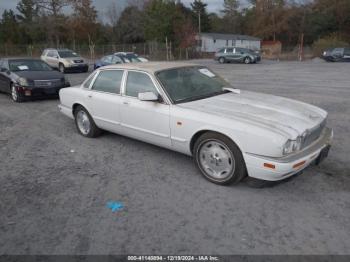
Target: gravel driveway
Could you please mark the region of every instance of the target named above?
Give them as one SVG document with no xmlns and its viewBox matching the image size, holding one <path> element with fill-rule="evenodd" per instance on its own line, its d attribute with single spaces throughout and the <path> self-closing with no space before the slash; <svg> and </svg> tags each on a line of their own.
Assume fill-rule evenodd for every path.
<svg viewBox="0 0 350 262">
<path fill-rule="evenodd" d="M 189 157 L 154 146 L 113 134 L 107 133 L 96 139 L 85 139 L 76 132 L 73 121 L 60 114 L 57 108 L 58 100 L 37 101 L 15 104 L 5 94 L 0 96 L 0 254 L 222 254 L 350 254 L 350 77 L 350 63 L 326 63 L 318 60 L 306 62 L 265 62 L 255 65 L 229 64 L 221 65 L 205 59 L 196 62 L 206 65 L 222 75 L 238 88 L 283 96 L 314 104 L 323 108 L 329 112 L 329 126 L 333 126 L 335 134 L 334 145 L 327 160 L 319 167 L 311 167 L 301 175 L 272 187 L 260 189 L 250 188 L 245 182 L 237 186 L 221 187 L 210 183 L 203 179 Z M 121 202 L 125 207 L 114 213 L 106 206 L 109 201 Z M 67 74 L 72 84 L 80 83 L 87 74 Z"/>
</svg>

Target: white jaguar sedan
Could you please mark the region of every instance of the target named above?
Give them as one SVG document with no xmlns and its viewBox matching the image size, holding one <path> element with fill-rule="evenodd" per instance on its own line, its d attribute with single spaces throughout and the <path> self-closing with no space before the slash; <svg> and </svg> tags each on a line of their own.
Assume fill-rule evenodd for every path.
<svg viewBox="0 0 350 262">
<path fill-rule="evenodd" d="M 313 163 L 319 164 L 328 154 L 333 134 L 332 130 L 326 126 L 327 113 L 320 108 L 290 99 L 236 89 L 211 70 L 203 66 L 180 63 L 141 63 L 114 65 L 100 68 L 91 74 L 82 85 L 61 89 L 59 110 L 74 120 L 81 135 L 88 137 L 97 137 L 102 130 L 106 130 L 193 156 L 202 174 L 210 181 L 221 185 L 237 183 L 247 176 L 261 180 L 276 181 L 295 175 Z"/>
</svg>

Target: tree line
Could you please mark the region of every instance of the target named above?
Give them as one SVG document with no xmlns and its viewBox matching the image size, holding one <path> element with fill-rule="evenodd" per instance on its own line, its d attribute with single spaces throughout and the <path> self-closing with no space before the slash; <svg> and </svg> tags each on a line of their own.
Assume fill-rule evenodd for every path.
<svg viewBox="0 0 350 262">
<path fill-rule="evenodd" d="M 195 35 L 199 32 L 207 32 L 241 34 L 253 35 L 265 40 L 278 40 L 287 46 L 295 46 L 299 44 L 302 38 L 307 46 L 323 39 L 338 39 L 339 41 L 350 42 L 350 0 L 249 0 L 249 5 L 242 6 L 239 0 L 223 0 L 222 9 L 216 13 L 209 13 L 207 4 L 200 0 L 194 0 L 188 8 L 178 0 L 128 0 L 126 6 L 120 6 L 121 1 L 116 1 L 110 5 L 107 12 L 99 14 L 91 0 L 21 0 L 17 5 L 15 10 L 5 10 L 1 16 L 0 25 L 0 44 L 15 45 L 27 45 L 46 44 L 50 46 L 74 45 L 89 45 L 141 43 L 151 41 L 163 42 L 168 41 L 177 47 L 186 48 L 195 45 Z"/>
</svg>

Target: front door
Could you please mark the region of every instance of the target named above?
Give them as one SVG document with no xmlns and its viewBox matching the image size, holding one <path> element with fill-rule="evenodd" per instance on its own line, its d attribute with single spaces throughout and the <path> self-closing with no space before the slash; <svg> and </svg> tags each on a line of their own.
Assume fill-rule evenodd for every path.
<svg viewBox="0 0 350 262">
<path fill-rule="evenodd" d="M 162 101 L 150 102 L 152 101 L 141 101 L 137 98 L 139 93 L 148 92 L 154 92 L 157 96 L 159 93 L 150 75 L 142 72 L 134 71 L 129 71 L 128 74 L 125 86 L 123 101 L 121 107 L 121 121 L 123 132 L 128 136 L 147 142 L 161 146 L 170 147 L 171 143 L 170 135 L 169 114 L 170 106 Z"/>
<path fill-rule="evenodd" d="M 105 70 L 101 71 L 92 85 L 91 90 L 87 90 L 86 95 L 86 101 L 88 109 L 94 120 L 97 126 L 101 128 L 109 131 L 118 133 L 121 131 L 120 120 L 120 107 L 122 100 L 121 101 L 120 90 L 124 72 L 123 70 Z"/>
</svg>

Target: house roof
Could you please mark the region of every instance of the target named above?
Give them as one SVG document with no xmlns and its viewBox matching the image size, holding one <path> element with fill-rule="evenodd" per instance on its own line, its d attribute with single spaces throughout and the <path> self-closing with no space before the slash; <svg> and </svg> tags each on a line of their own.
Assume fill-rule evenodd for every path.
<svg viewBox="0 0 350 262">
<path fill-rule="evenodd" d="M 202 33 L 199 35 L 203 36 L 210 37 L 214 39 L 232 40 L 243 40 L 256 41 L 260 41 L 261 39 L 251 36 L 246 35 L 230 34 L 212 33 Z"/>
</svg>

